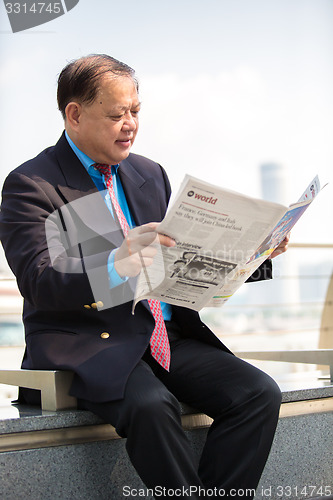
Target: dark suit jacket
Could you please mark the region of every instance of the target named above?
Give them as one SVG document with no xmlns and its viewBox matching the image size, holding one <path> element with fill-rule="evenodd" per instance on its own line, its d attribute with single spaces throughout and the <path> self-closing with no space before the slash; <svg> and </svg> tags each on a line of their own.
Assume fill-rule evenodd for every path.
<svg viewBox="0 0 333 500">
<path fill-rule="evenodd" d="M 0 218 L 0 235 L 8 262 L 16 277 L 24 302 L 23 317 L 26 335 L 26 352 L 21 367 L 29 369 L 51 369 L 70 370 L 75 373 L 70 394 L 97 402 L 122 398 L 128 375 L 146 350 L 155 324 L 147 302 L 143 301 L 136 306 L 135 315 L 131 314 L 133 283 L 129 282 L 110 290 L 108 282 L 107 261 L 110 251 L 121 244 L 123 236 L 90 177 L 62 135 L 58 143 L 13 171 L 5 180 Z M 161 221 L 165 213 L 170 195 L 170 186 L 165 172 L 161 166 L 141 156 L 132 154 L 120 165 L 119 172 L 129 207 L 137 225 L 153 221 Z M 222 349 L 228 350 L 200 319 L 198 313 L 185 308 L 173 306 L 173 318 L 179 325 L 184 336 L 201 339 Z M 255 278 L 270 277 L 270 265 L 266 264 Z M 102 338 L 102 333 L 110 333 L 108 338 Z M 90 305 L 100 302 L 97 309 Z"/>
</svg>

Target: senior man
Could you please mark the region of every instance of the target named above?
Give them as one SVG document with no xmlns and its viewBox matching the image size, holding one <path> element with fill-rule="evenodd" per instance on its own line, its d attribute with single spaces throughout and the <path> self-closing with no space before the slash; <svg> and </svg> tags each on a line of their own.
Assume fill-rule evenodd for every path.
<svg viewBox="0 0 333 500">
<path fill-rule="evenodd" d="M 140 301 L 132 315 L 133 282 L 143 265 L 149 266 L 154 258 L 157 242 L 168 247 L 174 245 L 173 239 L 158 234 L 158 224 L 164 217 L 170 195 L 170 187 L 166 173 L 159 164 L 130 152 L 138 130 L 139 97 L 137 80 L 131 68 L 108 55 L 91 55 L 69 63 L 60 74 L 58 82 L 58 106 L 64 118 L 65 130 L 56 145 L 47 149 L 9 174 L 4 184 L 0 223 L 0 234 L 7 258 L 24 299 L 24 321 L 26 336 L 26 349 L 22 367 L 29 369 L 61 369 L 75 372 L 70 394 L 78 398 L 80 408 L 91 410 L 115 427 L 119 435 L 127 438 L 126 446 L 131 461 L 147 487 L 186 490 L 222 489 L 237 498 L 237 492 L 256 488 L 269 453 L 277 422 L 281 396 L 276 384 L 269 376 L 232 354 L 192 310 L 155 301 Z M 187 438 L 182 428 L 178 401 L 183 401 L 213 418 L 198 466 Z M 251 280 L 270 278 L 271 261 L 266 261 Z M 37 402 L 33 391 L 22 391 L 22 398 L 31 403 Z M 286 250 L 287 239 L 274 252 L 274 256 Z"/>
</svg>

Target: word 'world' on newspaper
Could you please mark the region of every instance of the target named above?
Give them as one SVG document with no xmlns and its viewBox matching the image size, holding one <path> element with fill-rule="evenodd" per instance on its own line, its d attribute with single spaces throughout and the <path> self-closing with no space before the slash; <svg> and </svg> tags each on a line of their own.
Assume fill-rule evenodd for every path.
<svg viewBox="0 0 333 500">
<path fill-rule="evenodd" d="M 157 254 L 152 265 L 142 269 L 138 279 L 133 307 L 142 299 L 157 299 L 173 305 L 179 305 L 199 311 L 202 307 L 223 305 L 235 292 L 271 254 L 289 232 L 320 191 L 320 185 L 318 175 L 314 178 L 297 203 L 286 206 L 250 197 L 218 187 L 193 177 L 186 175 L 175 198 L 159 228 L 159 232 L 175 239 L 176 245 L 170 248 L 159 246 Z"/>
</svg>

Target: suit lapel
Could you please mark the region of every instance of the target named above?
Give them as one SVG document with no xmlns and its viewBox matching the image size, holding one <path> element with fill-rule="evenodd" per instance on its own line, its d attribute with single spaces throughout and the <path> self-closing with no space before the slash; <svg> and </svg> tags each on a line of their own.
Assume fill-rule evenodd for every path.
<svg viewBox="0 0 333 500">
<path fill-rule="evenodd" d="M 163 215 L 160 210 L 160 205 L 154 179 L 151 177 L 146 179 L 131 165 L 130 158 L 121 162 L 119 169 L 119 174 L 130 210 L 137 226 L 152 221 L 160 221 Z M 55 149 L 56 156 L 65 181 L 64 183 L 59 183 L 58 188 L 65 202 L 68 203 L 88 195 L 99 192 L 88 173 L 69 145 L 64 133 L 56 144 Z M 103 218 L 110 214 L 101 196 L 103 204 L 103 210 L 99 207 L 92 211 L 92 220 L 95 216 L 94 225 L 100 217 L 96 217 L 97 209 L 99 214 L 103 214 Z"/>
<path fill-rule="evenodd" d="M 67 202 L 71 202 L 81 197 L 98 191 L 90 176 L 77 157 L 69 145 L 64 133 L 59 140 L 55 147 L 55 153 L 65 181 L 63 184 L 59 184 L 58 187 L 62 194 L 64 195 Z"/>
<path fill-rule="evenodd" d="M 83 222 L 95 232 L 101 235 L 110 241 L 116 246 L 120 246 L 124 238 L 123 234 L 118 224 L 116 224 L 96 186 L 89 175 L 69 145 L 64 133 L 55 146 L 55 153 L 65 181 L 58 184 L 57 189 L 65 203 L 71 203 L 71 207 L 76 211 L 81 219 L 81 207 L 85 205 Z M 119 173 L 129 208 L 137 225 L 153 221 L 160 221 L 163 215 L 158 207 L 160 206 L 156 187 L 153 178 L 145 179 L 131 164 L 129 160 L 124 160 L 119 167 Z M 92 203 L 85 203 L 85 197 L 92 194 L 91 199 Z M 150 311 L 148 303 L 143 300 L 143 305 Z"/>
<path fill-rule="evenodd" d="M 109 240 L 114 244 L 121 244 L 123 240 L 123 236 L 118 221 L 114 220 L 103 199 L 102 194 L 98 190 L 92 179 L 75 154 L 69 145 L 63 133 L 55 148 L 57 159 L 64 178 L 65 182 L 58 184 L 57 189 L 65 203 L 70 203 L 71 208 L 75 211 L 83 222 L 87 226 L 95 232 Z"/>
<path fill-rule="evenodd" d="M 119 174 L 130 211 L 137 225 L 141 225 L 153 221 L 160 221 L 162 217 L 159 208 L 160 204 L 159 203 L 157 191 L 153 177 L 146 179 L 131 165 L 129 158 L 120 163 Z"/>
</svg>

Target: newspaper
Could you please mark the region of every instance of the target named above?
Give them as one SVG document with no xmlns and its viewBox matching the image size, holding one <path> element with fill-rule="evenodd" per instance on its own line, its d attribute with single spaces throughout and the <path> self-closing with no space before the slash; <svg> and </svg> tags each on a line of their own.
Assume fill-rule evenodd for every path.
<svg viewBox="0 0 333 500">
<path fill-rule="evenodd" d="M 199 311 L 202 307 L 223 305 L 269 256 L 285 237 L 311 203 L 320 190 L 320 184 L 318 176 L 313 179 L 297 203 L 287 206 L 254 198 L 213 185 L 193 177 L 186 175 L 175 198 L 159 228 L 159 232 L 175 239 L 176 245 L 170 248 L 159 246 L 153 265 L 142 269 L 138 279 L 133 307 L 133 312 L 137 302 L 143 299 L 157 299 L 173 305 L 179 305 Z"/>
</svg>

